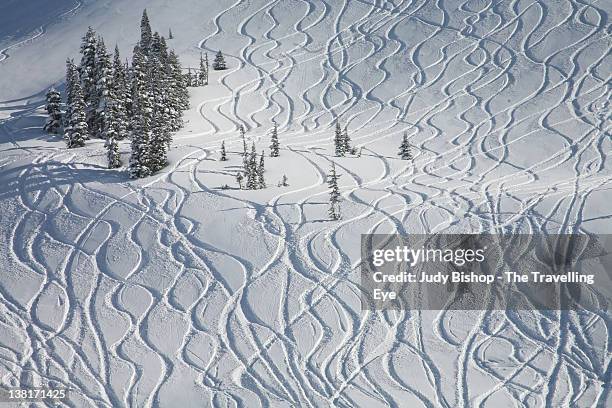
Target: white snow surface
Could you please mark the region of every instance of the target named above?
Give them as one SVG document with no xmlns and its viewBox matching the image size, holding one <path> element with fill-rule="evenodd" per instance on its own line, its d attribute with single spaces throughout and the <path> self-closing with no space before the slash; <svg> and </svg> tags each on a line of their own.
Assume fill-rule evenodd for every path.
<svg viewBox="0 0 612 408">
<path fill-rule="evenodd" d="M 25 2 L 8 1 L 0 9 L 7 24 L 0 24 L 0 276 L 0 381 L 5 385 L 54 381 L 73 389 L 68 407 L 330 406 L 405 407 L 611 406 L 610 313 L 463 311 L 363 312 L 359 302 L 359 238 L 364 233 L 491 232 L 610 233 L 611 220 L 610 119 L 610 1 L 483 1 L 283 0 L 279 1 L 127 0 L 41 2 L 24 13 Z M 85 148 L 67 150 L 60 137 L 42 133 L 44 94 L 51 84 L 61 86 L 66 57 L 77 57 L 81 37 L 89 24 L 127 56 L 138 37 L 140 14 L 146 6 L 154 29 L 165 35 L 171 26 L 175 39 L 169 41 L 186 66 L 196 66 L 201 51 L 224 50 L 229 70 L 212 74 L 209 86 L 191 89 L 191 109 L 185 113 L 185 127 L 175 135 L 169 166 L 157 175 L 138 181 L 129 180 L 124 169 L 106 170 L 103 141 L 91 140 Z M 267 150 L 272 119 L 278 123 L 282 157 L 266 159 L 268 189 L 255 191 L 219 188 L 225 184 L 235 186 L 234 174 L 242 164 L 238 126 L 245 126 L 250 141 Z M 348 127 L 355 144 L 364 148 L 361 158 L 333 157 L 333 123 L 338 116 Z M 334 161 L 341 176 L 342 220 L 328 222 L 326 174 Z M 417 155 L 412 163 L 399 160 L 396 152 L 405 131 Z M 218 161 L 221 141 L 227 143 L 229 162 Z M 120 144 L 124 164 L 129 157 L 129 141 Z M 285 173 L 290 187 L 275 187 Z"/>
</svg>

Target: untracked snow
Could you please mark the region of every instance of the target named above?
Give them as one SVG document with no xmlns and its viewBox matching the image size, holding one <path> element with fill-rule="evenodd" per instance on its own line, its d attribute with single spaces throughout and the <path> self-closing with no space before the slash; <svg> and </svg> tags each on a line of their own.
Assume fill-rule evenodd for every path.
<svg viewBox="0 0 612 408">
<path fill-rule="evenodd" d="M 361 312 L 359 297 L 360 234 L 375 233 L 486 232 L 560 233 L 611 232 L 610 110 L 611 45 L 608 1 L 411 1 L 349 0 L 225 1 L 46 1 L 58 5 L 45 16 L 24 10 L 23 2 L 9 1 L 0 11 L 13 25 L 0 29 L 0 242 L 0 379 L 4 385 L 56 381 L 72 389 L 69 407 L 329 406 L 408 407 L 611 406 L 610 313 L 462 311 Z M 44 97 L 50 85 L 62 89 L 66 57 L 78 57 L 78 46 L 89 24 L 128 57 L 137 39 L 140 15 L 146 6 L 154 30 L 165 36 L 171 27 L 174 39 L 168 41 L 185 66 L 197 67 L 201 52 L 223 51 L 229 69 L 211 72 L 208 86 L 191 88 L 191 106 L 169 152 L 170 166 L 150 177 L 132 182 L 124 169 L 107 170 L 104 140 L 89 140 L 84 148 L 67 149 L 60 136 L 44 134 Z M 240 125 L 245 126 L 248 145 L 266 150 L 266 190 L 238 190 L 234 175 L 242 169 Z M 361 157 L 334 157 L 333 135 L 336 119 L 347 125 L 354 145 L 362 148 Z M 339 177 L 341 220 L 329 221 L 327 176 L 333 162 Z M 280 157 L 268 157 L 273 120 L 278 124 Z M 415 159 L 401 160 L 397 153 L 405 131 Z M 130 141 L 119 143 L 123 163 L 128 163 Z M 224 140 L 228 161 L 218 160 Z M 288 186 L 277 186 L 286 174 Z"/>
</svg>

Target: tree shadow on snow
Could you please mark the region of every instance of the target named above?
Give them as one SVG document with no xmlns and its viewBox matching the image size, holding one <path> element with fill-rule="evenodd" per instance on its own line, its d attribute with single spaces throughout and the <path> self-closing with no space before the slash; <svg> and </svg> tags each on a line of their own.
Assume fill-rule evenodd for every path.
<svg viewBox="0 0 612 408">
<path fill-rule="evenodd" d="M 108 169 L 101 166 L 79 163 L 65 163 L 54 161 L 49 161 L 44 163 L 22 165 L 0 172 L 0 200 L 33 192 L 44 192 L 53 187 L 71 186 L 80 183 L 85 184 L 93 182 L 103 184 L 123 183 L 129 180 L 126 169 Z"/>
</svg>

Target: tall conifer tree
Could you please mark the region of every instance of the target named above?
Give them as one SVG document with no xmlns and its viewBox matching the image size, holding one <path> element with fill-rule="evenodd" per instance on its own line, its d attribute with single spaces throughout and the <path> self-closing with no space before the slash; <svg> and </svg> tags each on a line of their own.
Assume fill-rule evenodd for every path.
<svg viewBox="0 0 612 408">
<path fill-rule="evenodd" d="M 127 137 L 128 127 L 128 116 L 127 101 L 129 93 L 128 90 L 128 80 L 124 65 L 122 63 L 118 47 L 116 46 L 114 51 L 113 62 L 111 86 L 112 108 L 113 122 L 115 126 L 114 138 L 118 140 L 121 140 Z"/>
<path fill-rule="evenodd" d="M 345 144 L 344 143 L 344 138 L 342 130 L 339 122 L 336 122 L 335 127 L 334 143 L 335 151 L 335 155 L 338 157 L 343 157 L 346 153 L 344 149 Z"/>
<path fill-rule="evenodd" d="M 265 155 L 264 151 L 262 151 L 257 169 L 257 188 L 262 189 L 266 188 L 265 177 L 264 172 L 265 174 L 265 170 L 264 155 Z"/>
<path fill-rule="evenodd" d="M 280 146 L 278 138 L 278 127 L 276 122 L 274 120 L 273 124 L 273 128 L 271 132 L 271 136 L 270 155 L 272 157 L 278 157 L 279 155 L 279 148 Z"/>
<path fill-rule="evenodd" d="M 347 126 L 345 126 L 342 132 L 342 149 L 344 153 L 345 154 L 349 153 L 352 151 L 351 144 L 351 139 L 348 133 L 348 131 Z"/>
<path fill-rule="evenodd" d="M 96 87 L 96 95 L 92 98 L 91 103 L 96 106 L 91 112 L 91 119 L 90 134 L 95 137 L 105 138 L 106 125 L 105 122 L 108 109 L 107 105 L 110 104 L 112 80 L 112 65 L 111 60 L 106 48 L 103 38 L 99 37 L 97 41 L 96 54 L 96 67 L 95 71 Z"/>
<path fill-rule="evenodd" d="M 246 182 L 246 188 L 254 190 L 258 188 L 258 176 L 257 159 L 257 155 L 254 142 L 253 144 L 248 159 L 246 163 L 246 167 L 245 171 L 247 179 Z"/>
<path fill-rule="evenodd" d="M 152 32 L 149 19 L 147 14 L 147 10 L 145 8 L 142 13 L 140 28 L 141 26 L 141 37 L 139 45 L 142 53 L 145 57 L 149 56 L 151 48 L 152 36 Z"/>
<path fill-rule="evenodd" d="M 96 120 L 95 115 L 97 107 L 97 71 L 96 66 L 97 44 L 96 34 L 92 27 L 90 26 L 83 38 L 80 52 L 82 56 L 80 64 L 78 69 L 81 82 L 81 87 L 83 99 L 85 106 L 86 118 L 89 129 L 89 133 L 95 133 Z"/>
<path fill-rule="evenodd" d="M 335 164 L 333 162 L 328 178 L 328 186 L 330 190 L 330 196 L 328 213 L 331 220 L 338 220 L 341 216 L 339 204 L 341 197 L 338 184 L 338 180 L 340 176 L 336 173 Z"/>
<path fill-rule="evenodd" d="M 88 130 L 86 121 L 85 106 L 82 90 L 78 75 L 77 73 L 76 76 L 75 81 L 72 87 L 71 116 L 69 128 L 64 134 L 68 149 L 69 148 L 81 147 L 84 146 Z"/>
<path fill-rule="evenodd" d="M 74 85 L 76 81 L 79 81 L 77 68 L 72 59 L 67 59 L 66 62 L 66 111 L 64 115 L 64 130 L 69 130 L 72 113 L 71 109 L 72 105 L 73 93 Z"/>
<path fill-rule="evenodd" d="M 133 114 L 132 121 L 132 142 L 131 155 L 129 164 L 130 178 L 138 178 L 145 177 L 152 174 L 154 165 L 150 154 L 153 129 L 153 112 L 154 98 L 151 92 L 151 87 L 147 67 L 147 59 L 138 44 L 134 50 L 132 65 L 133 72 L 132 85 Z"/>
</svg>

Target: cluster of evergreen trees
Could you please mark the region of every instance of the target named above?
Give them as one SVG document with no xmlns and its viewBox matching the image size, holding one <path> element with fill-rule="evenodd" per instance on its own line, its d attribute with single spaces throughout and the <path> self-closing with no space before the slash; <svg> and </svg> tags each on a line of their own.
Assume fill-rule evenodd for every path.
<svg viewBox="0 0 612 408">
<path fill-rule="evenodd" d="M 208 85 L 210 68 L 207 53 L 201 54 L 200 59 L 199 68 L 192 70 L 192 68 L 188 68 L 188 71 L 185 75 L 185 79 L 187 86 L 196 87 Z M 221 51 L 218 51 L 213 62 L 213 70 L 223 70 L 227 69 L 226 63 L 223 55 Z"/>
<path fill-rule="evenodd" d="M 261 189 L 266 188 L 265 174 L 265 153 L 263 149 L 260 155 L 257 154 L 255 143 L 253 141 L 250 152 L 247 149 L 246 133 L 242 124 L 239 129 L 241 138 L 243 143 L 243 171 L 236 174 L 236 180 L 240 189 Z M 278 127 L 274 121 L 273 127 L 270 133 L 271 137 L 270 154 L 271 157 L 279 157 L 280 153 L 280 143 L 278 137 Z M 228 161 L 227 153 L 224 140 L 221 145 L 220 156 L 220 161 Z M 283 174 L 283 178 L 279 181 L 278 186 L 289 186 L 287 176 Z"/>
<path fill-rule="evenodd" d="M 102 37 L 90 27 L 85 35 L 80 49 L 81 61 L 77 66 L 72 59 L 67 61 L 66 78 L 66 110 L 63 116 L 64 137 L 69 148 L 84 146 L 86 140 L 92 137 L 106 140 L 109 168 L 121 167 L 117 141 L 130 137 L 132 141 L 129 173 L 132 178 L 145 177 L 164 167 L 167 163 L 166 155 L 172 139 L 171 133 L 182 127 L 182 111 L 188 108 L 188 97 L 187 84 L 178 58 L 174 51 L 168 49 L 165 38 L 152 30 L 145 9 L 141 21 L 141 37 L 133 52 L 132 64 L 123 63 L 117 46 L 111 59 Z M 59 133 L 61 117 L 59 93 L 52 89 L 47 95 L 47 110 L 50 115 L 44 128 L 50 132 Z"/>
<path fill-rule="evenodd" d="M 250 153 L 245 153 L 243 159 L 243 176 L 242 173 L 238 173 L 236 177 L 240 188 L 250 189 L 248 190 L 262 189 L 266 188 L 266 184 L 264 174 L 265 170 L 264 151 L 262 151 L 260 156 L 257 155 L 255 144 L 253 142 Z M 244 180 L 244 188 L 242 185 Z"/>
<path fill-rule="evenodd" d="M 207 53 L 203 54 L 201 52 L 200 57 L 199 67 L 194 73 L 190 67 L 185 75 L 185 79 L 187 86 L 194 87 L 203 86 L 208 85 L 209 77 L 209 64 L 208 57 Z"/>
<path fill-rule="evenodd" d="M 343 130 L 339 122 L 336 122 L 335 128 L 334 141 L 335 155 L 338 157 L 343 157 L 349 154 L 357 155 L 357 149 L 351 146 L 351 140 L 346 125 Z"/>
</svg>

